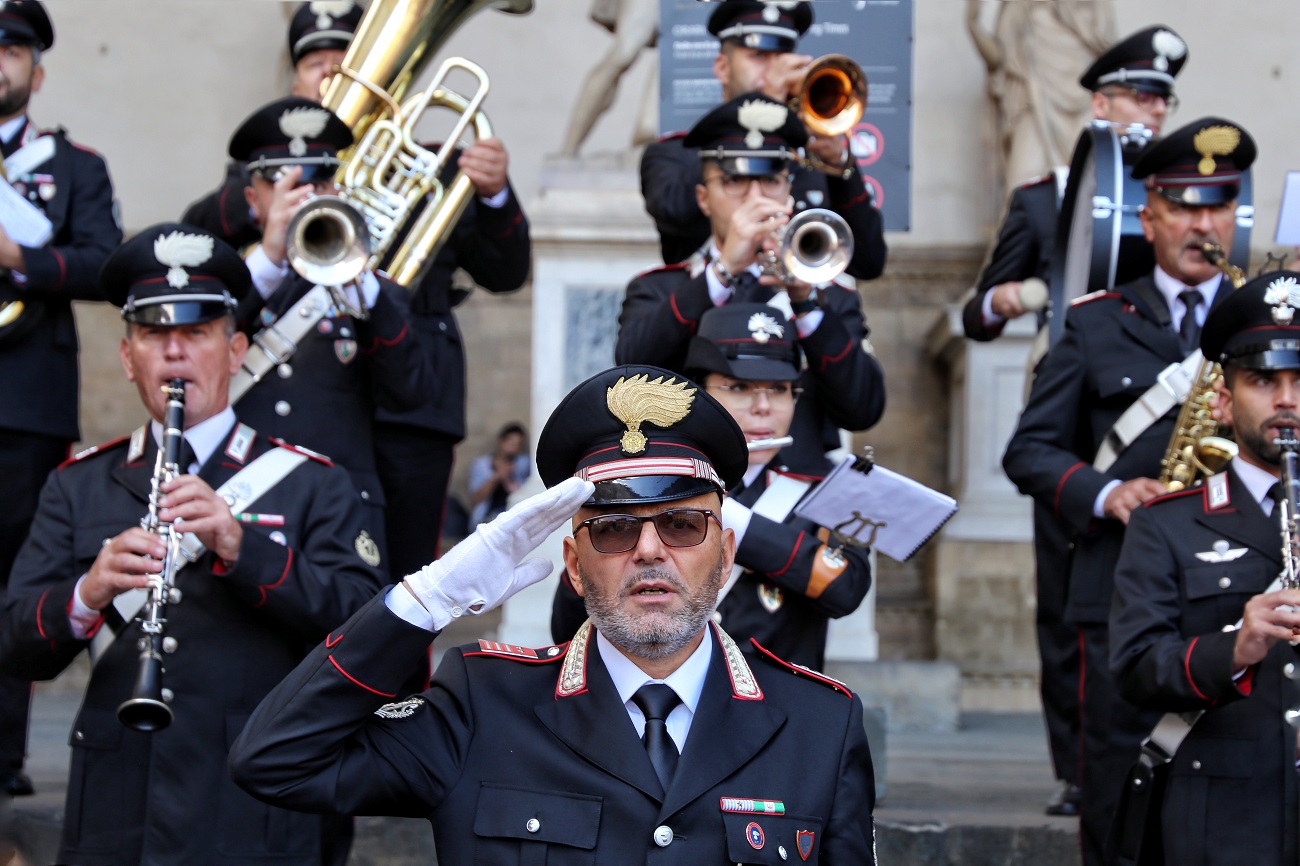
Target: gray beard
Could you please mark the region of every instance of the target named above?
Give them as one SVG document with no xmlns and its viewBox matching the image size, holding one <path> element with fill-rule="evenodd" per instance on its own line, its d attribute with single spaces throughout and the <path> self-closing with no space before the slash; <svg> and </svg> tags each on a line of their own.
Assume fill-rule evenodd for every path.
<svg viewBox="0 0 1300 866">
<path fill-rule="evenodd" d="M 718 560 L 707 581 L 693 596 L 676 576 L 659 569 L 649 569 L 636 573 L 614 592 L 607 594 L 595 586 L 579 567 L 579 575 L 585 587 L 584 601 L 588 615 L 596 629 L 614 645 L 630 655 L 649 660 L 659 660 L 673 655 L 688 645 L 702 630 L 708 621 L 715 605 L 717 594 L 723 583 L 723 561 L 720 550 Z M 682 597 L 684 604 L 679 610 L 669 613 L 647 613 L 635 616 L 622 609 L 618 603 L 623 594 L 641 580 L 655 580 L 670 584 Z"/>
</svg>

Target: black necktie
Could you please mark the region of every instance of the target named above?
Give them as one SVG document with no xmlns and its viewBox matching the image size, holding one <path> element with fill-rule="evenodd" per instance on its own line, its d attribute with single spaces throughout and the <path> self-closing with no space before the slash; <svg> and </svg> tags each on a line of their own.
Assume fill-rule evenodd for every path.
<svg viewBox="0 0 1300 866">
<path fill-rule="evenodd" d="M 747 270 L 737 275 L 731 283 L 732 293 L 731 300 L 740 303 L 764 302 L 766 299 L 757 296 L 768 289 L 759 283 L 759 277 Z"/>
<path fill-rule="evenodd" d="M 1200 327 L 1197 322 L 1196 315 L 1196 310 L 1203 297 L 1197 289 L 1186 289 L 1177 296 L 1186 308 L 1180 325 L 1179 336 L 1181 349 L 1184 354 L 1189 354 L 1197 348 L 1199 344 Z"/>
<path fill-rule="evenodd" d="M 196 454 L 188 439 L 182 438 L 182 442 L 177 464 L 179 474 L 185 474 L 189 473 L 191 465 L 198 462 Z"/>
<path fill-rule="evenodd" d="M 675 744 L 667 731 L 666 718 L 681 701 L 678 695 L 670 686 L 663 684 L 648 684 L 643 686 L 633 695 L 632 700 L 645 716 L 646 721 L 643 741 L 653 766 L 664 790 L 668 789 L 674 773 L 679 755 Z"/>
<path fill-rule="evenodd" d="M 1266 501 L 1271 500 L 1274 504 L 1272 513 L 1276 515 L 1282 499 L 1284 491 L 1281 482 L 1276 482 L 1272 484 L 1267 493 Z"/>
</svg>

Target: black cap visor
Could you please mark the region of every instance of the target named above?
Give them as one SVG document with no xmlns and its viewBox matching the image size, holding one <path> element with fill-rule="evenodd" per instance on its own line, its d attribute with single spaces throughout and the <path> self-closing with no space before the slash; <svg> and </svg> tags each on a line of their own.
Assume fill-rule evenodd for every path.
<svg viewBox="0 0 1300 866">
<path fill-rule="evenodd" d="M 353 36 L 352 32 L 344 30 L 321 30 L 309 34 L 300 39 L 294 46 L 293 53 L 295 65 L 307 55 L 316 51 L 330 49 L 346 51 Z"/>
<path fill-rule="evenodd" d="M 1224 365 L 1244 369 L 1265 371 L 1280 370 L 1300 370 L 1300 338 L 1281 338 L 1234 347 L 1230 346 L 1224 348 L 1222 361 Z"/>
<path fill-rule="evenodd" d="M 298 159 L 292 158 L 269 158 L 263 157 L 249 163 L 248 168 L 249 172 L 273 183 L 277 181 L 288 168 L 298 166 L 302 168 L 302 174 L 299 180 L 300 184 L 323 182 L 332 179 L 341 163 L 336 157 L 318 157 Z"/>
<path fill-rule="evenodd" d="M 759 177 L 775 175 L 788 169 L 791 162 L 797 161 L 797 156 L 784 148 L 762 151 L 728 150 L 721 147 L 709 150 L 699 150 L 700 159 L 716 162 L 724 173 L 733 175 Z"/>
<path fill-rule="evenodd" d="M 1207 206 L 1223 204 L 1234 200 L 1239 196 L 1240 184 L 1237 180 L 1212 183 L 1184 183 L 1177 179 L 1171 179 L 1167 181 L 1157 179 L 1151 186 L 1164 198 L 1175 203 L 1190 206 Z"/>
<path fill-rule="evenodd" d="M 616 505 L 635 505 L 668 502 L 691 498 L 709 493 L 724 493 L 718 485 L 707 479 L 680 475 L 648 475 L 600 481 L 596 483 L 593 495 L 583 507 L 598 507 Z"/>
<path fill-rule="evenodd" d="M 207 323 L 234 313 L 234 299 L 217 296 L 191 296 L 191 299 L 169 300 L 162 302 L 145 302 L 133 305 L 129 303 L 122 310 L 122 318 L 130 323 L 153 326 L 177 326 Z"/>
</svg>

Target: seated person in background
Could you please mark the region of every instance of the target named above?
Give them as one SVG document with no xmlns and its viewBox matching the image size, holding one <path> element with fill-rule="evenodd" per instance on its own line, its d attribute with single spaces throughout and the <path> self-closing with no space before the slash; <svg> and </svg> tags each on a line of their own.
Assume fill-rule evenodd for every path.
<svg viewBox="0 0 1300 866">
<path fill-rule="evenodd" d="M 493 519 L 508 508 L 508 499 L 527 479 L 531 472 L 526 431 L 521 424 L 514 422 L 503 427 L 498 433 L 494 452 L 476 458 L 470 468 L 469 484 L 472 506 L 470 525 L 475 526 Z"/>
<path fill-rule="evenodd" d="M 866 550 L 848 547 L 833 555 L 826 546 L 827 530 L 792 514 L 795 505 L 832 467 L 824 457 L 822 472 L 816 476 L 789 474 L 779 456 L 779 443 L 751 450 L 743 480 L 729 490 L 722 508 L 722 523 L 736 534 L 736 565 L 720 592 L 713 618 L 738 638 L 753 639 L 786 660 L 816 669 L 823 668 L 828 620 L 852 613 L 867 595 L 872 576 Z M 791 327 L 777 324 L 774 310 L 766 305 L 735 303 L 703 314 L 699 335 L 692 339 L 686 361 L 687 375 L 702 385 L 731 415 L 752 445 L 759 440 L 778 440 L 788 434 L 800 394 L 797 346 L 787 335 Z M 552 635 L 557 642 L 569 639 L 587 616 L 567 574 L 562 576 L 553 604 Z"/>
<path fill-rule="evenodd" d="M 373 554 L 372 517 L 342 468 L 245 425 L 228 405 L 229 383 L 249 345 L 232 320 L 236 302 L 250 290 L 250 275 L 236 251 L 196 227 L 167 223 L 142 231 L 109 258 L 100 277 L 103 290 L 129 323 L 119 351 L 127 378 L 134 382 L 150 419 L 127 438 L 82 452 L 49 475 L 30 532 L 15 562 L 0 628 L 0 669 L 35 681 L 55 678 L 87 649 L 95 660 L 71 738 L 72 754 L 59 863 L 105 866 L 148 863 L 221 864 L 261 862 L 299 866 L 342 861 L 346 818 L 297 813 L 260 804 L 234 786 L 226 769 L 227 748 L 259 701 L 327 632 L 364 604 L 387 582 Z M 201 545 L 175 576 L 176 594 L 165 607 L 163 697 L 174 719 L 169 726 L 151 733 L 125 728 L 114 713 L 133 694 L 140 665 L 139 593 L 160 570 L 166 550 L 160 535 L 145 530 L 167 399 L 162 387 L 175 377 L 184 380 L 184 436 L 176 477 L 162 483 L 157 516 Z"/>
</svg>

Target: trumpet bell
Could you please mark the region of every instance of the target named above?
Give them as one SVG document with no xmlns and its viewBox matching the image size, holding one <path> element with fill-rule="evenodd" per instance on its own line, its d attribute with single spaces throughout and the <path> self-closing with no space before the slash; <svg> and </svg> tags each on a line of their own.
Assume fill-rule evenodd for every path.
<svg viewBox="0 0 1300 866">
<path fill-rule="evenodd" d="M 372 238 L 364 220 L 355 208 L 338 196 L 321 196 L 306 202 L 294 215 L 289 224 L 286 242 L 286 252 L 290 264 L 297 273 L 316 285 L 341 286 L 353 282 L 367 269 L 371 253 Z"/>
<path fill-rule="evenodd" d="M 853 252 L 853 238 L 847 222 L 840 215 L 825 209 L 809 209 L 796 214 L 784 228 L 776 254 L 778 276 L 788 280 L 793 280 L 814 284 L 829 282 L 837 277 L 846 269 Z"/>
<path fill-rule="evenodd" d="M 865 111 L 868 95 L 868 84 L 865 74 L 856 62 L 843 54 L 829 54 L 818 59 L 809 66 L 796 98 L 800 118 L 811 134 L 826 137 L 836 137 L 850 132 L 861 119 Z"/>
</svg>

